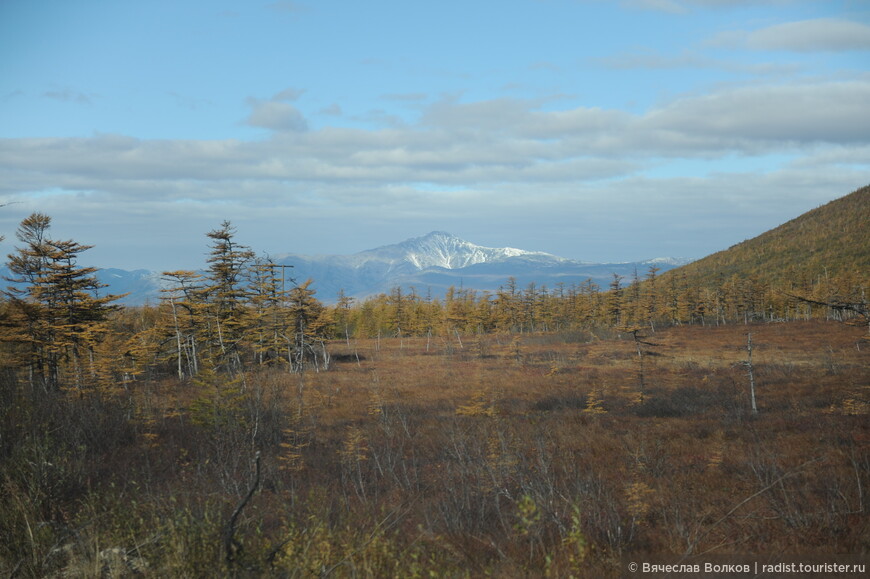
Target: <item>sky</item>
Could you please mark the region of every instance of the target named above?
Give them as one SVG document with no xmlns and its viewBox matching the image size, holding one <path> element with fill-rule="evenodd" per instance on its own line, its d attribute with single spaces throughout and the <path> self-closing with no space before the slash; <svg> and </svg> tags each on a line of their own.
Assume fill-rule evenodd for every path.
<svg viewBox="0 0 870 579">
<path fill-rule="evenodd" d="M 483 246 L 523 248 L 590 262 L 625 262 L 665 256 L 699 258 L 743 241 L 870 183 L 870 3 L 865 0 L 479 0 L 402 1 L 98 0 L 0 0 L 0 205 L 1 255 L 14 251 L 19 221 L 37 210 L 52 217 L 51 237 L 95 246 L 80 257 L 81 264 L 157 271 L 203 268 L 208 250 L 207 233 L 228 219 L 236 229 L 236 241 L 261 254 L 350 254 L 441 229 Z"/>
</svg>

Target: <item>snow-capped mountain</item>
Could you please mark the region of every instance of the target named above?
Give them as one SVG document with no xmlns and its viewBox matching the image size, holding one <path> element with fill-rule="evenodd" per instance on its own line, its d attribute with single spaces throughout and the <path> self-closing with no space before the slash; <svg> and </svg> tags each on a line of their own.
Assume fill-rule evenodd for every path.
<svg viewBox="0 0 870 579">
<path fill-rule="evenodd" d="M 599 264 L 576 261 L 546 253 L 512 248 L 491 248 L 477 245 L 445 232 L 435 231 L 424 236 L 350 255 L 309 256 L 290 254 L 279 256 L 277 262 L 294 266 L 293 277 L 300 282 L 311 278 L 321 300 L 331 303 L 340 290 L 349 296 L 360 298 L 388 292 L 395 287 L 414 288 L 421 293 L 430 293 L 435 297 L 443 295 L 450 286 L 470 288 L 482 291 L 495 291 L 512 277 L 523 287 L 531 283 L 553 287 L 560 283 L 569 285 L 590 279 L 606 287 L 614 274 L 629 278 L 636 269 L 642 276 L 653 265 L 663 271 L 688 262 L 669 258 L 614 264 Z"/>
<path fill-rule="evenodd" d="M 303 282 L 311 278 L 319 300 L 333 304 L 340 290 L 347 296 L 361 299 L 381 293 L 389 293 L 394 287 L 413 288 L 420 294 L 442 297 L 450 286 L 494 292 L 513 277 L 518 287 L 525 288 L 530 283 L 551 288 L 563 283 L 566 287 L 591 279 L 605 290 L 611 282 L 614 274 L 622 276 L 627 284 L 636 272 L 643 277 L 652 265 L 662 272 L 689 263 L 686 259 L 660 258 L 637 262 L 601 264 L 581 262 L 546 253 L 512 248 L 493 248 L 480 246 L 447 233 L 436 231 L 423 236 L 349 255 L 328 255 L 312 256 L 293 254 L 274 256 L 276 263 L 294 266 L 286 272 L 296 281 Z M 143 270 L 102 269 L 97 272 L 98 279 L 107 286 L 100 293 L 118 295 L 127 293 L 119 302 L 128 305 L 139 305 L 147 302 L 156 303 L 160 300 L 162 287 L 166 284 L 160 273 Z M 0 275 L 9 275 L 5 268 L 0 268 Z"/>
<path fill-rule="evenodd" d="M 400 243 L 388 245 L 350 255 L 307 256 L 294 254 L 285 254 L 278 257 L 278 262 L 292 264 L 299 261 L 306 263 L 314 261 L 334 267 L 345 267 L 357 270 L 364 269 L 375 269 L 388 271 L 394 273 L 406 273 L 417 272 L 433 268 L 456 270 L 483 263 L 498 263 L 519 258 L 523 260 L 546 263 L 557 263 L 569 261 L 548 253 L 528 251 L 512 248 L 491 248 L 477 245 L 445 232 L 434 231 L 426 235 L 408 239 Z"/>
<path fill-rule="evenodd" d="M 492 248 L 476 245 L 445 232 L 434 231 L 424 236 L 409 239 L 401 243 L 366 251 L 356 255 L 366 258 L 382 259 L 386 258 L 410 264 L 420 271 L 434 266 L 445 269 L 458 269 L 481 263 L 501 262 L 511 258 L 523 257 L 527 259 L 549 261 L 564 261 L 563 258 L 541 252 L 535 252 L 512 248 Z"/>
</svg>

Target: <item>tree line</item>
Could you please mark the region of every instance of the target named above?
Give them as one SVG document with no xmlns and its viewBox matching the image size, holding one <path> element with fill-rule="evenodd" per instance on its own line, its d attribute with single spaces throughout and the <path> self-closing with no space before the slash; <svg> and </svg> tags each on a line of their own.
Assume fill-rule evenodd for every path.
<svg viewBox="0 0 870 579">
<path fill-rule="evenodd" d="M 357 302 L 340 294 L 331 316 L 332 338 L 352 336 L 362 338 L 466 334 L 558 332 L 593 328 L 643 329 L 654 333 L 657 327 L 681 325 L 716 325 L 770 321 L 786 321 L 819 317 L 842 320 L 860 316 L 861 308 L 843 308 L 843 304 L 866 304 L 867 278 L 856 272 L 819 276 L 795 275 L 785 284 L 772 283 L 759 276 L 720 276 L 711 286 L 691 279 L 678 270 L 659 276 L 659 268 L 653 266 L 642 276 L 636 271 L 630 279 L 614 274 L 606 288 L 589 279 L 576 284 L 558 284 L 552 288 L 531 283 L 521 289 L 512 277 L 495 292 L 449 287 L 441 300 L 419 294 L 415 289 L 394 288 L 389 294 L 383 294 Z"/>
<path fill-rule="evenodd" d="M 837 308 L 837 304 L 866 304 L 867 278 L 856 271 L 812 277 L 796 272 L 784 283 L 772 283 L 757 275 L 720 277 L 713 284 L 696 282 L 677 270 L 661 276 L 656 266 L 627 279 L 615 274 L 606 288 L 590 280 L 548 288 L 531 283 L 521 289 L 512 277 L 495 292 L 450 287 L 440 299 L 412 288 L 394 287 L 390 292 L 358 301 L 341 293 L 329 307 L 316 298 L 312 280 L 287 283 L 284 267 L 258 255 L 235 239 L 236 230 L 228 220 L 207 234 L 209 253 L 204 271 L 163 271 L 165 286 L 158 304 L 125 309 L 116 303 L 120 296 L 103 293 L 106 286 L 96 279 L 96 268 L 79 266 L 79 256 L 92 247 L 68 240 L 50 238 L 51 217 L 37 212 L 22 221 L 15 235 L 21 245 L 7 257 L 11 283 L 3 293 L 0 339 L 5 344 L 3 365 L 19 369 L 31 384 L 48 390 L 91 385 L 106 388 L 128 387 L 134 381 L 173 375 L 183 381 L 214 373 L 244 380 L 246 369 L 268 366 L 295 372 L 327 370 L 331 362 L 327 342 L 361 338 L 461 336 L 471 334 L 557 332 L 605 327 L 635 331 L 682 324 L 712 325 L 825 317 L 841 319 L 859 316 L 861 308 Z"/>
<path fill-rule="evenodd" d="M 282 365 L 295 372 L 329 367 L 324 307 L 314 296 L 310 281 L 289 286 L 276 274 L 279 266 L 235 241 L 235 230 L 228 220 L 207 234 L 210 249 L 205 272 L 183 270 L 163 272 L 164 287 L 159 305 L 125 309 L 116 303 L 122 296 L 103 293 L 107 286 L 96 279 L 96 268 L 78 265 L 80 254 L 93 247 L 50 237 L 51 217 L 36 212 L 22 221 L 15 235 L 21 244 L 8 258 L 10 284 L 3 293 L 0 338 L 5 345 L 3 365 L 21 370 L 32 385 L 48 390 L 94 386 L 104 388 L 126 387 L 136 379 L 158 377 L 171 372 L 184 381 L 208 372 L 243 378 L 246 369 L 256 366 Z"/>
</svg>

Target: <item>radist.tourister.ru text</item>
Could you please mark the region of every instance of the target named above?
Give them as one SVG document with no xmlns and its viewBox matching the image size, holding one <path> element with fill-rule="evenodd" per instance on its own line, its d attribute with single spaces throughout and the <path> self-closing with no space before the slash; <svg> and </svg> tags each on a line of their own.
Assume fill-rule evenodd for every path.
<svg viewBox="0 0 870 579">
<path fill-rule="evenodd" d="M 710 573 L 758 574 L 773 573 L 794 573 L 798 574 L 813 573 L 866 573 L 866 564 L 817 563 L 813 564 L 800 563 L 752 564 L 745 563 L 735 564 L 694 563 L 668 564 L 643 563 L 640 569 L 642 573 L 665 573 L 674 574 L 685 573 L 689 574 Z"/>
</svg>

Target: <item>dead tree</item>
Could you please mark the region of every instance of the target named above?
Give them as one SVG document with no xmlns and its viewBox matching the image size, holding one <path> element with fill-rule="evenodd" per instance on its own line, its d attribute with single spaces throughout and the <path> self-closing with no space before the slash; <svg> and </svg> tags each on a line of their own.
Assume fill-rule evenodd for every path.
<svg viewBox="0 0 870 579">
<path fill-rule="evenodd" d="M 747 367 L 750 389 L 751 408 L 753 416 L 757 416 L 758 412 L 756 402 L 755 382 L 752 358 L 752 333 L 747 333 L 747 348 L 748 356 L 747 361 L 743 363 Z"/>
<path fill-rule="evenodd" d="M 660 345 L 646 341 L 644 337 L 639 335 L 643 328 L 639 327 L 629 327 L 624 330 L 631 333 L 636 347 L 636 351 L 638 356 L 639 366 L 638 374 L 639 378 L 639 403 L 643 404 L 646 391 L 645 360 L 646 355 L 654 355 L 650 352 L 646 352 L 641 346 L 647 346 L 654 347 Z"/>
</svg>

